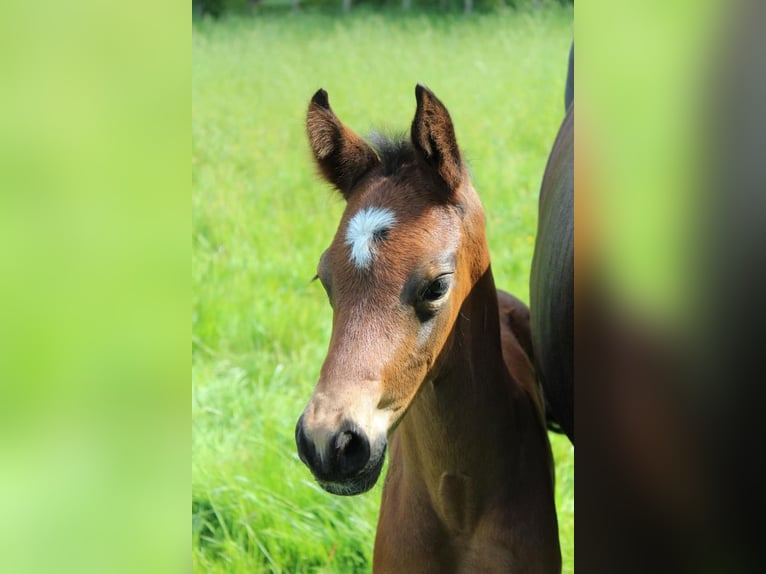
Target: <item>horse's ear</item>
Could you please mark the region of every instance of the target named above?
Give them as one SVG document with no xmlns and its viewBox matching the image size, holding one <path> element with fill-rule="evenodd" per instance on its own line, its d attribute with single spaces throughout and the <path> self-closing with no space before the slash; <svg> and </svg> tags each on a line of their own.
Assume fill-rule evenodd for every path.
<svg viewBox="0 0 766 574">
<path fill-rule="evenodd" d="M 348 199 L 352 190 L 362 177 L 378 164 L 379 160 L 372 148 L 360 137 L 342 124 L 330 107 L 327 92 L 321 88 L 314 95 L 308 107 L 306 124 L 309 141 L 317 164 L 326 180 L 331 183 Z"/>
<path fill-rule="evenodd" d="M 446 108 L 438 98 L 427 88 L 419 84 L 416 87 L 417 110 L 411 126 L 411 137 L 413 145 L 420 159 L 438 175 L 438 179 L 445 185 L 450 193 L 456 190 L 463 182 L 465 171 L 450 116 Z"/>
</svg>

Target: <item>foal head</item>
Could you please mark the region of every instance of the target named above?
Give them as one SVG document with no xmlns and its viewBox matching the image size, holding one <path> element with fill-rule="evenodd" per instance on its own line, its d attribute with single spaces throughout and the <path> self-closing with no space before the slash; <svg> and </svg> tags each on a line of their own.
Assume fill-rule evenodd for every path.
<svg viewBox="0 0 766 574">
<path fill-rule="evenodd" d="M 329 350 L 313 394 L 296 427 L 296 440 L 300 458 L 310 469 L 321 486 L 334 494 L 359 494 L 375 484 L 383 464 L 388 432 L 398 424 L 424 381 L 434 380 L 450 348 L 452 330 L 464 299 L 490 265 L 484 233 L 484 214 L 461 157 L 448 111 L 432 92 L 420 85 L 416 89 L 417 108 L 411 128 L 411 141 L 380 141 L 374 149 L 341 123 L 330 107 L 326 91 L 319 90 L 308 105 L 307 130 L 314 157 L 323 176 L 343 195 L 347 204 L 334 239 L 319 260 L 317 273 L 333 309 L 333 327 Z"/>
</svg>

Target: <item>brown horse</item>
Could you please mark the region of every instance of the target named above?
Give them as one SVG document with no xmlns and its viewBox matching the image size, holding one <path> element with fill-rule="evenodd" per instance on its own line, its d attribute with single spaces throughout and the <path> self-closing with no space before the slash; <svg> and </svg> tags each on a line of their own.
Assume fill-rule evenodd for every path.
<svg viewBox="0 0 766 574">
<path fill-rule="evenodd" d="M 308 105 L 307 130 L 314 157 L 324 178 L 338 189 L 348 202 L 334 239 L 320 259 L 317 273 L 333 307 L 333 328 L 328 353 L 313 395 L 295 427 L 298 453 L 322 487 L 331 493 L 349 495 L 367 491 L 377 480 L 389 444 L 390 464 L 384 486 L 374 554 L 373 571 L 397 573 L 504 572 L 559 573 L 561 565 L 554 500 L 551 455 L 529 352 L 529 318 L 525 306 L 503 293 L 500 307 L 490 267 L 483 210 L 464 165 L 447 109 L 426 87 L 416 87 L 417 110 L 411 128 L 411 141 L 378 141 L 375 149 L 342 124 L 330 108 L 326 91 L 319 90 Z"/>
</svg>

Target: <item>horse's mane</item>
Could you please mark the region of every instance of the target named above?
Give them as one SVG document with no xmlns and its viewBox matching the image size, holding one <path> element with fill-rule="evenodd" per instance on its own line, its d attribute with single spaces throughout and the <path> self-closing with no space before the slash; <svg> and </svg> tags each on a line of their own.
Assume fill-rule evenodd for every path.
<svg viewBox="0 0 766 574">
<path fill-rule="evenodd" d="M 374 131 L 369 134 L 367 139 L 377 154 L 382 165 L 383 169 L 383 175 L 387 177 L 403 174 L 403 169 L 410 166 L 414 166 L 417 162 L 416 153 L 409 137 L 403 133 L 395 134 L 391 134 Z M 466 160 L 465 168 L 470 175 L 471 172 L 470 165 Z"/>
<path fill-rule="evenodd" d="M 400 172 L 404 166 L 415 164 L 416 160 L 415 151 L 410 140 L 403 134 L 398 134 L 394 135 L 377 132 L 370 133 L 369 139 L 378 156 L 383 168 L 383 176 L 392 176 Z"/>
</svg>

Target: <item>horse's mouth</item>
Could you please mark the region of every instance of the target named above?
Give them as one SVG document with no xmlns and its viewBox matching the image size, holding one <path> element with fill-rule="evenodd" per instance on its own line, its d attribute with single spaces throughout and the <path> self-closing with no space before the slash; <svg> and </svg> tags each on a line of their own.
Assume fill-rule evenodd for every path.
<svg viewBox="0 0 766 574">
<path fill-rule="evenodd" d="M 371 461 L 365 468 L 354 476 L 338 480 L 328 480 L 316 478 L 318 484 L 325 490 L 331 494 L 345 496 L 351 496 L 361 494 L 368 491 L 376 484 L 382 469 L 385 459 L 385 446 L 382 451 L 375 461 Z"/>
</svg>

